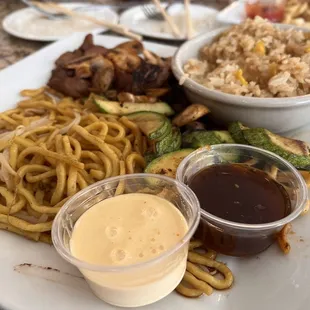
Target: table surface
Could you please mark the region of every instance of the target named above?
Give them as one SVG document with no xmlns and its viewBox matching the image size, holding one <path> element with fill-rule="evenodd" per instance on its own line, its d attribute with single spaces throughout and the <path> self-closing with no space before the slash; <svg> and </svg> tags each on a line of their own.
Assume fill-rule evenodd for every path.
<svg viewBox="0 0 310 310">
<path fill-rule="evenodd" d="M 34 52 L 48 44 L 48 43 L 32 41 L 25 40 L 14 37 L 6 33 L 2 28 L 2 21 L 4 17 L 14 11 L 26 7 L 20 0 L 0 0 L 0 70 L 12 64 Z M 214 2 L 217 0 L 201 0 L 199 1 L 192 1 L 206 4 L 213 7 L 221 8 L 225 6 L 225 0 Z M 108 3 L 108 4 L 120 2 L 134 5 L 133 1 L 127 0 L 120 1 L 98 0 L 93 0 L 89 2 L 103 4 Z M 145 1 L 133 0 L 135 3 L 139 2 L 143 3 Z M 89 1 L 76 0 L 75 2 L 87 2 Z M 61 2 L 70 2 L 70 0 L 64 0 Z M 160 43 L 167 43 L 167 40 Z"/>
</svg>

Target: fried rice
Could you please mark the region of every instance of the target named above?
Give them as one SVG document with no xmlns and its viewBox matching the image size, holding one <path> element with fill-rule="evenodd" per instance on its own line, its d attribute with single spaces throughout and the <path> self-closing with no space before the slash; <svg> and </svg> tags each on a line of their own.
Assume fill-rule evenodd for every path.
<svg viewBox="0 0 310 310">
<path fill-rule="evenodd" d="M 260 18 L 252 20 L 247 20 L 243 23 L 232 27 L 222 33 L 210 44 L 200 50 L 199 59 L 191 59 L 184 65 L 184 71 L 188 76 L 209 89 L 216 90 L 231 94 L 254 97 L 290 97 L 310 94 L 310 33 L 292 29 L 285 30 L 277 28 L 269 22 Z"/>
</svg>

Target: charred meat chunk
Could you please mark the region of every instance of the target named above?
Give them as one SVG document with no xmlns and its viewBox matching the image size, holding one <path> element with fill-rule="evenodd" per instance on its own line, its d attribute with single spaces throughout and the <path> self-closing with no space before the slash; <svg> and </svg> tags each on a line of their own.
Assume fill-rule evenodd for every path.
<svg viewBox="0 0 310 310">
<path fill-rule="evenodd" d="M 135 94 L 144 94 L 147 89 L 154 88 L 160 88 L 167 80 L 170 74 L 170 68 L 163 66 L 154 65 L 143 61 L 139 67 L 133 73 L 133 81 L 132 92 Z"/>
<path fill-rule="evenodd" d="M 90 92 L 89 90 L 90 84 L 88 80 L 80 78 L 76 76 L 70 71 L 64 69 L 60 67 L 58 67 L 52 71 L 52 76 L 49 81 L 47 85 L 52 88 L 68 96 L 75 98 L 79 98 L 88 96 Z"/>
</svg>

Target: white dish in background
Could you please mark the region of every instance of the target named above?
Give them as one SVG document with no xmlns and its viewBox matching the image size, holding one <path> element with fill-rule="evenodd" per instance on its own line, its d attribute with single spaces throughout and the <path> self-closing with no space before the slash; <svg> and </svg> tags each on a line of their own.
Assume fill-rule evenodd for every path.
<svg viewBox="0 0 310 310">
<path fill-rule="evenodd" d="M 109 30 L 108 29 L 85 20 L 75 18 L 55 19 L 57 20 L 48 19 L 38 12 L 31 8 L 26 8 L 14 12 L 5 17 L 2 23 L 3 29 L 10 34 L 23 39 L 41 41 L 55 41 L 71 35 L 75 32 L 91 33 L 96 34 Z M 76 12 L 84 13 L 97 18 L 108 21 L 117 25 L 119 17 L 117 13 L 110 8 L 100 5 L 96 5 L 92 6 L 84 3 L 59 3 L 63 6 L 70 9 L 82 8 Z"/>
<path fill-rule="evenodd" d="M 186 40 L 186 26 L 184 8 L 184 4 L 174 4 L 167 10 L 183 34 L 183 38 L 177 38 L 173 35 L 169 26 L 166 21 L 151 20 L 147 18 L 142 10 L 142 6 L 136 6 L 125 11 L 120 17 L 120 24 L 126 26 L 135 32 L 148 37 L 169 40 Z M 219 27 L 220 25 L 216 20 L 217 10 L 206 6 L 201 5 L 191 4 L 190 8 L 193 24 L 195 30 L 195 36 L 202 33 Z M 150 3 L 149 7 L 154 7 Z M 165 6 L 165 3 L 161 4 Z"/>
<path fill-rule="evenodd" d="M 220 22 L 227 24 L 239 24 L 243 22 L 246 18 L 245 6 L 245 2 L 241 0 L 233 2 L 232 3 L 219 12 L 216 19 Z"/>
<path fill-rule="evenodd" d="M 307 215 L 294 221 L 293 226 L 294 234 L 289 235 L 292 248 L 291 252 L 288 256 L 283 255 L 275 244 L 265 252 L 251 258 L 236 258 L 222 256 L 218 259 L 228 264 L 235 276 L 235 282 L 231 290 L 221 291 L 216 291 L 210 296 L 204 296 L 198 299 L 188 299 L 173 293 L 159 302 L 140 309 L 147 310 L 166 310 L 171 309 L 186 310 L 190 309 L 197 310 L 263 310 L 308 310 L 310 302 L 309 288 L 310 276 L 310 219 Z M 13 310 L 113 310 L 121 309 L 106 304 L 94 296 L 77 270 L 61 258 L 52 246 L 33 242 L 4 231 L 0 231 L 0 309 Z M 0 72 L 0 111 L 13 108 L 19 99 L 19 91 L 23 89 L 40 87 L 46 83 L 54 66 L 55 59 L 66 51 L 73 50 L 80 46 L 85 37 L 79 34 L 50 45 Z M 171 56 L 176 51 L 175 47 L 145 42 L 146 48 L 162 56 Z M 127 40 L 118 37 L 108 36 L 95 36 L 95 43 L 103 45 L 110 48 Z M 33 267 L 19 264 L 33 264 Z M 45 267 L 57 269 L 56 271 Z"/>
<path fill-rule="evenodd" d="M 193 103 L 201 102 L 207 106 L 212 112 L 215 119 L 222 124 L 226 124 L 237 120 L 252 128 L 261 127 L 268 129 L 275 133 L 290 135 L 302 129 L 310 126 L 310 122 L 307 116 L 310 112 L 310 95 L 297 96 L 293 97 L 280 97 L 276 98 L 268 97 L 254 97 L 230 94 L 217 90 L 208 88 L 189 77 L 182 84 L 189 99 Z M 198 59 L 200 49 L 214 41 L 216 37 L 220 35 L 230 27 L 227 26 L 207 33 L 192 39 L 184 43 L 177 51 L 172 60 L 172 70 L 174 74 L 179 81 L 184 77 L 184 65 L 191 59 Z M 276 24 L 278 29 L 288 29 L 289 25 Z"/>
</svg>

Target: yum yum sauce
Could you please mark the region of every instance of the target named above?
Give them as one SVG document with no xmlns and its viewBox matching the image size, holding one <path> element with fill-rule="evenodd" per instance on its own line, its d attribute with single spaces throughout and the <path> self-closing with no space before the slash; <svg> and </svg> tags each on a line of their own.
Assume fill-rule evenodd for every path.
<svg viewBox="0 0 310 310">
<path fill-rule="evenodd" d="M 149 261 L 171 249 L 182 240 L 188 229 L 187 221 L 180 211 L 169 201 L 155 195 L 132 193 L 117 196 L 103 200 L 90 208 L 78 219 L 74 227 L 70 243 L 71 255 L 87 263 L 113 267 L 118 266 L 128 266 Z M 80 269 L 96 296 L 111 304 L 122 307 L 137 307 L 152 303 L 164 297 L 174 290 L 183 277 L 186 268 L 187 246 L 164 258 L 152 264 L 133 269 L 120 270 L 116 272 L 99 271 L 95 272 L 85 269 Z"/>
<path fill-rule="evenodd" d="M 289 214 L 291 209 L 290 200 L 286 191 L 281 184 L 277 182 L 266 173 L 260 170 L 241 164 L 223 164 L 211 166 L 199 172 L 192 177 L 188 185 L 196 194 L 201 204 L 201 208 L 214 215 L 223 219 L 235 222 L 249 224 L 260 224 L 267 223 L 279 220 L 285 217 Z"/>
<path fill-rule="evenodd" d="M 74 228 L 71 241 L 71 250 L 74 256 L 87 262 L 100 265 L 111 266 L 115 266 L 119 265 L 126 266 L 150 260 L 170 249 L 182 239 L 188 230 L 187 223 L 180 211 L 170 202 L 160 197 L 153 195 L 135 193 L 117 196 L 100 202 L 85 212 L 77 222 Z"/>
</svg>

